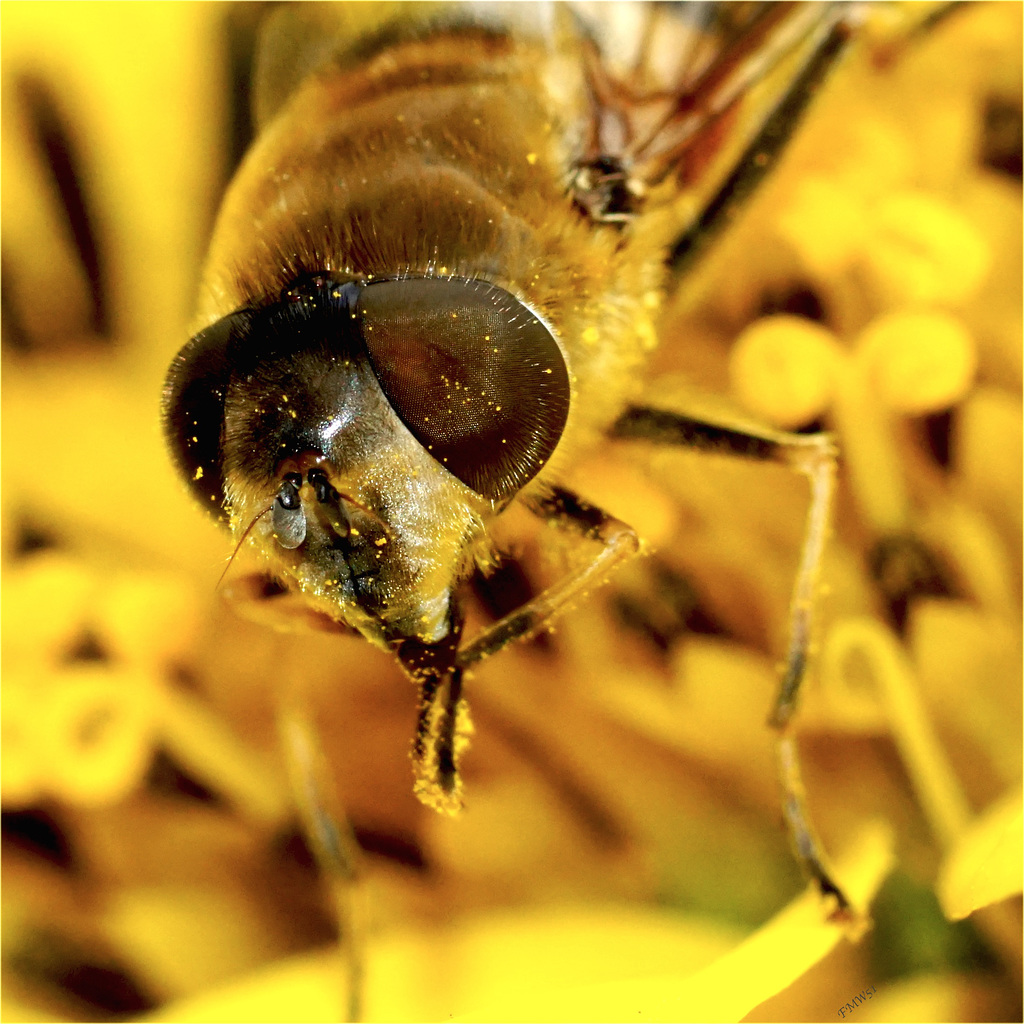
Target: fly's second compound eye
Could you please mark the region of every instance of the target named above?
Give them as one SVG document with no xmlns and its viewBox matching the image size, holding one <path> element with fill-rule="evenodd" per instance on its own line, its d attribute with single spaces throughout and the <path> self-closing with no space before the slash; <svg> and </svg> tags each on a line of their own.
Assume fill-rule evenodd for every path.
<svg viewBox="0 0 1024 1024">
<path fill-rule="evenodd" d="M 557 342 L 542 321 L 507 291 L 480 280 L 417 278 L 374 283 L 361 290 L 355 307 L 364 343 L 383 393 L 411 433 L 447 470 L 478 493 L 498 503 L 509 499 L 542 469 L 560 440 L 569 411 L 570 392 L 567 368 Z"/>
</svg>

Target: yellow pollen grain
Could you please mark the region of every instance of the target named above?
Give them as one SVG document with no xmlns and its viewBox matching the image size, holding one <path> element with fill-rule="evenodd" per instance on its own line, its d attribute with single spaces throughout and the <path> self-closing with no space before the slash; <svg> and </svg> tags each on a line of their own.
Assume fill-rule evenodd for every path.
<svg viewBox="0 0 1024 1024">
<path fill-rule="evenodd" d="M 585 328 L 582 333 L 581 337 L 584 343 L 591 345 L 595 344 L 599 339 L 599 330 L 594 326 L 592 325 Z"/>
<path fill-rule="evenodd" d="M 197 481 L 203 478 L 203 468 L 200 466 L 196 468 L 193 479 Z"/>
<path fill-rule="evenodd" d="M 526 158 L 528 163 L 532 165 L 536 164 L 538 157 L 536 153 L 529 153 Z"/>
</svg>

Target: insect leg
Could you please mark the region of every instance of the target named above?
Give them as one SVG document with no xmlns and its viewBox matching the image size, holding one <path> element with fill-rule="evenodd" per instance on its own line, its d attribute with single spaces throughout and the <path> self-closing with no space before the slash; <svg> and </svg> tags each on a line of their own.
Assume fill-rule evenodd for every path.
<svg viewBox="0 0 1024 1024">
<path fill-rule="evenodd" d="M 611 431 L 615 437 L 675 445 L 728 456 L 780 463 L 807 476 L 810 484 L 810 501 L 799 566 L 790 607 L 788 648 L 781 683 L 769 721 L 777 733 L 777 752 L 785 818 L 800 862 L 815 881 L 823 895 L 833 896 L 837 905 L 833 918 L 850 918 L 851 909 L 843 893 L 832 880 L 824 862 L 824 856 L 806 810 L 795 740 L 789 729 L 805 675 L 811 641 L 817 582 L 827 534 L 836 473 L 837 452 L 829 434 L 799 435 L 774 430 L 729 426 L 655 409 L 630 407 Z"/>
<path fill-rule="evenodd" d="M 765 117 L 733 170 L 704 207 L 700 215 L 676 242 L 670 257 L 673 271 L 681 275 L 702 255 L 705 248 L 730 222 L 736 212 L 776 165 L 815 93 L 845 50 L 852 34 L 851 16 L 838 5 L 831 5 L 834 13 L 821 25 L 809 56 L 777 102 Z"/>
<path fill-rule="evenodd" d="M 421 689 L 417 725 L 411 754 L 416 778 L 414 792 L 423 803 L 445 813 L 455 813 L 462 807 L 462 786 L 457 764 L 464 740 L 460 736 L 460 718 L 466 715 L 462 694 L 462 667 L 457 662 L 457 648 L 461 633 L 461 621 L 453 619 L 447 636 L 439 643 L 428 643 L 412 638 L 404 640 L 397 647 L 397 655 L 406 672 Z"/>
<path fill-rule="evenodd" d="M 603 581 L 613 568 L 639 551 L 639 539 L 631 526 L 582 501 L 570 491 L 556 488 L 544 496 L 530 500 L 531 511 L 543 518 L 560 523 L 601 544 L 601 549 L 593 560 L 492 625 L 480 634 L 458 654 L 458 666 L 466 667 L 500 650 L 512 641 L 530 636 L 570 606 L 572 601 L 590 587 Z"/>
<path fill-rule="evenodd" d="M 357 845 L 347 817 L 335 807 L 336 801 L 323 758 L 315 738 L 315 729 L 296 700 L 290 700 L 279 712 L 279 726 L 291 784 L 306 837 L 333 899 L 339 932 L 340 951 L 346 970 L 346 1020 L 353 1021 L 361 1020 L 364 982 L 363 928 L 357 905 Z"/>
</svg>

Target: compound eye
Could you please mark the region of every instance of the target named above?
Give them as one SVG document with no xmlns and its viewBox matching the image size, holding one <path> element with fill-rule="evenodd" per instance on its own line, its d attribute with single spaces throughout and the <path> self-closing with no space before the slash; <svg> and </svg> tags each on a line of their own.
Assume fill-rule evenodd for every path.
<svg viewBox="0 0 1024 1024">
<path fill-rule="evenodd" d="M 516 298 L 494 285 L 479 280 L 422 278 L 380 282 L 365 286 L 355 304 L 363 339 L 381 388 L 399 417 L 422 445 L 457 478 L 482 495 L 496 501 L 505 501 L 521 489 L 547 462 L 558 443 L 568 415 L 570 391 L 567 371 L 560 349 L 546 326 Z"/>
<path fill-rule="evenodd" d="M 307 529 L 306 519 L 299 493 L 301 478 L 297 481 L 287 476 L 282 483 L 272 507 L 271 519 L 274 537 L 283 548 L 290 550 L 297 548 L 305 541 Z"/>
<path fill-rule="evenodd" d="M 231 349 L 234 343 L 249 332 L 252 317 L 250 311 L 238 311 L 223 318 L 193 337 L 177 355 L 169 370 L 163 393 L 163 415 L 165 436 L 178 468 L 196 497 L 224 520 L 228 518 L 223 508 L 224 494 L 222 438 L 226 395 L 231 375 Z"/>
</svg>

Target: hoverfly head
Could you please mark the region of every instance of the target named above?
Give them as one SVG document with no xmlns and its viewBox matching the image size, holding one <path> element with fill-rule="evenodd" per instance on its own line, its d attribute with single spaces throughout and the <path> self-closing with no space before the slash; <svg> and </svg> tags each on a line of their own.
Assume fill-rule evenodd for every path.
<svg viewBox="0 0 1024 1024">
<path fill-rule="evenodd" d="M 165 423 L 178 466 L 195 494 L 240 532 L 247 529 L 274 570 L 318 607 L 382 644 L 413 637 L 430 642 L 445 634 L 453 591 L 467 570 L 470 544 L 484 515 L 507 504 L 546 464 L 560 440 L 569 412 L 569 376 L 559 345 L 543 322 L 509 293 L 484 281 L 429 277 L 339 282 L 312 274 L 290 285 L 274 303 L 233 312 L 196 335 L 175 359 L 165 390 Z"/>
</svg>

